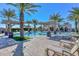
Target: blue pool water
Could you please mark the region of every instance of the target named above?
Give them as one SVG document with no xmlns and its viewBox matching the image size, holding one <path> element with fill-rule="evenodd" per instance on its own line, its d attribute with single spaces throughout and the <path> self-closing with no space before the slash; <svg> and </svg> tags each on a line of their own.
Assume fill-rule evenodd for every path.
<svg viewBox="0 0 79 59">
<path fill-rule="evenodd" d="M 36 36 L 47 36 L 47 32 L 46 31 L 42 32 L 39 31 L 35 32 L 31 31 L 33 32 L 28 33 L 30 32 L 24 32 L 24 35 L 27 36 L 35 37 Z M 51 36 L 70 36 L 72 34 L 69 32 L 60 32 L 62 33 L 57 32 L 57 34 L 55 34 L 52 32 L 51 31 Z M 18 32 L 14 33 L 14 36 L 20 36 L 20 34 L 21 33 Z"/>
<path fill-rule="evenodd" d="M 24 35 L 27 36 L 32 36 L 30 37 L 39 36 L 46 36 L 47 32 L 41 32 L 39 31 L 35 32 L 31 31 L 33 32 L 24 32 Z M 21 33 L 18 32 L 14 33 L 14 36 L 20 36 L 20 34 Z"/>
</svg>

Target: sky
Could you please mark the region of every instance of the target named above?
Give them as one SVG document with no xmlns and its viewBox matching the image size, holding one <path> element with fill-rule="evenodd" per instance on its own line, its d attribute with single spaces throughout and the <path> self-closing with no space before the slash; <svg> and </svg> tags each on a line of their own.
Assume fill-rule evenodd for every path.
<svg viewBox="0 0 79 59">
<path fill-rule="evenodd" d="M 25 21 L 29 20 L 36 19 L 39 21 L 45 22 L 49 20 L 49 17 L 51 14 L 58 13 L 60 14 L 63 19 L 64 17 L 64 20 L 63 21 L 68 22 L 73 25 L 72 26 L 72 27 L 76 26 L 74 25 L 74 21 L 69 21 L 67 18 L 69 14 L 69 11 L 72 10 L 73 7 L 79 7 L 79 4 L 77 3 L 36 3 L 36 4 L 41 6 L 41 8 L 37 8 L 38 12 L 34 14 L 33 13 L 30 17 L 26 12 L 25 14 L 25 18 L 24 16 Z M 3 9 L 7 9 L 10 8 L 16 10 L 17 18 L 19 15 L 19 10 L 16 8 L 12 6 L 5 4 L 0 4 L 0 11 L 3 11 Z M 1 24 L 0 23 L 0 27 L 5 27 L 5 25 Z M 0 18 L 0 22 L 1 22 L 3 18 L 1 16 Z M 19 26 L 14 26 L 17 27 Z M 62 22 L 62 23 L 63 23 L 64 22 Z"/>
</svg>

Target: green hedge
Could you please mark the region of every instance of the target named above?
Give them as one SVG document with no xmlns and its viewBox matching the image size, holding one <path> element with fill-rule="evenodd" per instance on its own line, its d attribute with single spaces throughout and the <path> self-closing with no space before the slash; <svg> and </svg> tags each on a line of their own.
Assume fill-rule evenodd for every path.
<svg viewBox="0 0 79 59">
<path fill-rule="evenodd" d="M 19 33 L 20 29 L 13 28 L 12 31 L 13 32 L 17 32 L 18 31 Z M 28 28 L 24 28 L 24 31 L 28 31 Z M 32 28 L 29 29 L 32 30 Z"/>
<path fill-rule="evenodd" d="M 27 36 L 23 37 L 17 36 L 12 38 L 15 39 L 13 40 L 19 41 L 28 40 L 32 38 Z"/>
</svg>

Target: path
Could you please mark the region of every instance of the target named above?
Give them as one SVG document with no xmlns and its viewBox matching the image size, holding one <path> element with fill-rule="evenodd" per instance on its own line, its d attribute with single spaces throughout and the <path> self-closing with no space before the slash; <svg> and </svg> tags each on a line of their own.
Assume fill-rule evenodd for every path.
<svg viewBox="0 0 79 59">
<path fill-rule="evenodd" d="M 59 45 L 59 42 L 47 39 L 46 37 L 37 37 L 31 40 L 32 41 L 25 42 L 21 42 L 17 44 L 6 48 L 0 49 L 0 55 L 1 55 L 5 56 L 3 55 L 8 56 L 10 55 L 11 56 L 24 56 L 22 55 L 27 56 L 42 56 L 46 55 L 46 50 L 45 52 L 46 48 L 47 48 L 54 45 Z"/>
</svg>

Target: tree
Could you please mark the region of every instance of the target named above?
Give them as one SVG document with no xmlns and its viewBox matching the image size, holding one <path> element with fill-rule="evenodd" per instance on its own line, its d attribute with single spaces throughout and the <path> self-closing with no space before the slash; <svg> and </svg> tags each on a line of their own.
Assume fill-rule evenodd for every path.
<svg viewBox="0 0 79 59">
<path fill-rule="evenodd" d="M 13 25 L 14 27 L 14 25 L 19 23 L 18 22 L 18 21 L 11 20 L 7 21 L 9 20 L 2 20 L 2 22 L 1 23 L 6 25 L 6 28 L 8 28 L 8 24 L 10 24 L 10 32 Z M 8 29 L 7 30 L 8 32 Z"/>
<path fill-rule="evenodd" d="M 41 25 L 39 28 L 42 33 L 43 29 L 44 22 L 39 22 L 39 25 Z"/>
<path fill-rule="evenodd" d="M 38 23 L 39 22 L 35 19 L 33 19 L 32 22 L 34 25 L 34 33 L 36 30 L 36 26 Z"/>
<path fill-rule="evenodd" d="M 57 24 L 58 28 L 59 26 L 59 21 L 60 23 L 63 19 L 59 13 L 55 13 L 49 17 L 49 20 Z"/>
<path fill-rule="evenodd" d="M 20 18 L 19 21 L 20 19 L 20 36 L 23 37 L 24 37 L 24 14 L 27 13 L 29 15 L 33 14 L 38 11 L 37 10 L 36 8 L 41 6 L 29 3 L 20 3 L 18 4 L 9 4 L 14 6 L 17 7 L 20 11 L 20 16 L 19 14 Z"/>
<path fill-rule="evenodd" d="M 32 22 L 28 20 L 28 21 L 25 22 L 28 24 L 29 27 Z"/>
<path fill-rule="evenodd" d="M 12 19 L 16 19 L 16 15 L 14 10 L 8 9 L 2 9 L 4 10 L 0 12 L 1 17 L 5 20 L 2 21 L 2 23 L 8 24 L 5 26 L 9 27 L 7 29 L 8 32 L 11 32 L 11 27 Z"/>
<path fill-rule="evenodd" d="M 30 25 L 32 22 L 28 20 L 28 21 L 25 22 L 29 25 L 27 26 L 30 27 Z M 30 29 L 28 27 L 28 33 Z"/>
<path fill-rule="evenodd" d="M 50 21 L 59 22 L 63 20 L 64 19 L 60 17 L 62 16 L 58 13 L 54 13 L 52 16 L 51 14 L 49 19 Z"/>
<path fill-rule="evenodd" d="M 75 22 L 75 27 L 77 33 L 78 31 L 77 25 L 78 27 L 77 23 L 78 25 L 79 19 L 79 8 L 72 8 L 72 10 L 68 12 L 70 12 L 70 13 L 68 17 L 70 20 L 74 20 Z"/>
</svg>

